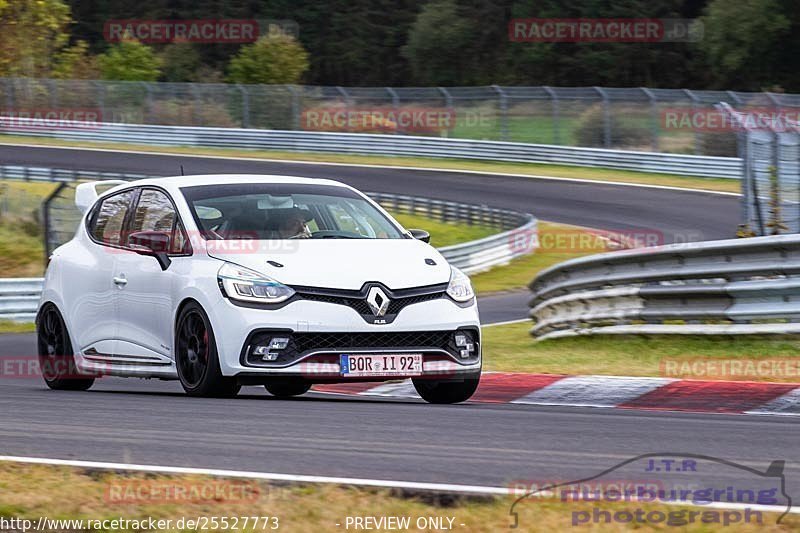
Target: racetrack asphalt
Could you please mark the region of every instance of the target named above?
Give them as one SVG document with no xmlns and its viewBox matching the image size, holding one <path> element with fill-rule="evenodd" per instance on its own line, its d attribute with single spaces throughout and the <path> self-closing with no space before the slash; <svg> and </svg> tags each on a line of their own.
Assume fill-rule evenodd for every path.
<svg viewBox="0 0 800 533">
<path fill-rule="evenodd" d="M 330 476 L 502 486 L 514 479 L 578 479 L 597 473 L 635 455 L 654 452 L 695 453 L 720 457 L 763 470 L 774 460 L 786 460 L 787 492 L 800 494 L 800 426 L 792 418 L 595 409 L 501 404 L 438 406 L 411 400 L 351 398 L 312 394 L 293 400 L 274 399 L 258 388 L 245 388 L 239 398 L 228 400 L 183 397 L 178 383 L 104 377 L 88 392 L 50 392 L 38 378 L 4 376 L 0 381 L 0 454 Z M 691 233 L 696 240 L 732 237 L 737 223 L 738 198 L 702 193 L 562 181 L 403 170 L 246 161 L 0 146 L 0 161 L 11 164 L 174 175 L 182 163 L 188 173 L 242 172 L 291 174 L 339 179 L 364 190 L 411 194 L 528 211 L 545 220 L 617 230 L 658 229 L 669 243 Z M 33 356 L 34 335 L 0 335 L 0 359 Z M 695 481 L 705 484 L 735 480 L 735 472 L 710 480 L 701 471 Z M 484 305 L 503 307 L 505 302 L 499 297 Z M 519 308 L 507 318 L 524 317 L 524 308 Z M 510 295 L 524 307 L 525 295 Z"/>
</svg>

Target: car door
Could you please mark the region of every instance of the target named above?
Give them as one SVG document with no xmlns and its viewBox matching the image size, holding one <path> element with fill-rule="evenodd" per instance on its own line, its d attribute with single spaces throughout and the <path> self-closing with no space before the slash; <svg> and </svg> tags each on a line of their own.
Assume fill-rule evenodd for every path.
<svg viewBox="0 0 800 533">
<path fill-rule="evenodd" d="M 84 247 L 81 254 L 73 254 L 70 261 L 63 264 L 63 284 L 64 300 L 70 307 L 65 315 L 69 317 L 74 348 L 84 354 L 103 356 L 114 355 L 117 330 L 115 307 L 115 286 L 113 282 L 114 268 L 121 238 L 134 196 L 134 190 L 127 190 L 102 199 L 91 211 L 86 224 L 87 239 L 83 239 Z"/>
<path fill-rule="evenodd" d="M 176 279 L 175 268 L 162 269 L 158 261 L 153 256 L 141 255 L 132 250 L 130 238 L 139 232 L 163 232 L 169 234 L 169 257 L 185 255 L 184 246 L 187 240 L 172 200 L 166 192 L 160 189 L 147 187 L 139 190 L 132 215 L 127 228 L 125 250 L 116 257 L 114 277 L 119 288 L 116 294 L 118 323 L 118 357 L 125 357 L 142 362 L 163 363 L 171 360 L 173 310 L 175 306 L 173 286 Z"/>
</svg>

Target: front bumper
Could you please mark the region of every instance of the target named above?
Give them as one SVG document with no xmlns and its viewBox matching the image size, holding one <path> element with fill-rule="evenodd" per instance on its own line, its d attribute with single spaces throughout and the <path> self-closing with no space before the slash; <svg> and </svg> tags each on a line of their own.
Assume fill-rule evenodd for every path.
<svg viewBox="0 0 800 533">
<path fill-rule="evenodd" d="M 225 298 L 209 313 L 215 333 L 222 375 L 239 377 L 243 381 L 274 377 L 299 378 L 315 382 L 350 381 L 377 381 L 404 378 L 399 376 L 360 378 L 343 377 L 340 373 L 339 358 L 341 354 L 366 353 L 421 353 L 423 358 L 423 378 L 458 379 L 479 372 L 481 367 L 481 341 L 477 305 L 462 306 L 443 298 L 406 306 L 390 324 L 369 324 L 354 309 L 332 303 L 302 300 L 293 302 L 279 309 L 256 309 L 237 306 Z M 262 343 L 271 336 L 289 338 L 290 342 L 286 350 L 281 350 L 275 361 L 263 361 L 251 354 L 251 346 Z M 469 334 L 474 343 L 473 353 L 468 357 L 462 357 L 453 340 L 456 332 Z"/>
</svg>

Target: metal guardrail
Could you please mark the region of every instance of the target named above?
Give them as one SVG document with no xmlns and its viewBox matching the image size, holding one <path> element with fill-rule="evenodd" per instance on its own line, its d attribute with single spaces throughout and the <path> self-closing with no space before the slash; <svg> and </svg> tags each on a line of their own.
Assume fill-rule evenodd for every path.
<svg viewBox="0 0 800 533">
<path fill-rule="evenodd" d="M 528 285 L 532 292 L 530 315 L 535 323 L 530 333 L 540 339 L 589 334 L 733 334 L 800 333 L 800 234 L 774 236 L 673 245 L 605 253 L 566 261 L 542 272 Z"/>
<path fill-rule="evenodd" d="M 452 264 L 469 274 L 487 270 L 491 267 L 506 264 L 514 258 L 533 252 L 537 234 L 537 221 L 532 215 L 478 205 L 375 192 L 368 192 L 369 196 L 389 210 L 398 213 L 416 214 L 447 222 L 462 222 L 467 224 L 495 227 L 503 231 L 497 234 L 477 240 L 440 248 L 442 255 Z M 0 279 L 0 319 L 24 321 L 33 319 L 38 306 L 43 279 L 37 278 L 13 279 Z M 0 178 L 7 176 L 18 176 L 12 179 L 36 179 L 49 176 L 58 176 L 64 181 L 83 179 L 134 179 L 132 175 L 103 173 L 88 171 L 70 171 L 58 169 L 25 169 L 15 166 L 10 173 L 7 167 L 0 167 Z M 75 228 L 61 228 L 55 233 L 49 226 L 46 230 L 48 236 L 56 233 L 67 238 L 74 234 Z M 60 219 L 47 212 L 48 225 Z M 48 239 L 48 244 L 55 245 L 61 244 Z M 71 189 L 62 189 L 68 193 L 75 194 Z"/>
<path fill-rule="evenodd" d="M 70 128 L 43 129 L 28 119 L 0 117 L 0 133 L 52 138 L 74 141 L 96 141 L 153 145 L 251 149 L 299 152 L 443 158 L 530 163 L 544 163 L 693 176 L 741 179 L 742 163 L 740 158 L 687 155 L 666 153 L 571 147 L 550 145 L 413 136 L 222 128 L 74 122 Z"/>
<path fill-rule="evenodd" d="M 23 321 L 33 321 L 40 297 L 43 280 L 42 278 L 0 278 L 0 319 L 6 320 Z"/>
</svg>

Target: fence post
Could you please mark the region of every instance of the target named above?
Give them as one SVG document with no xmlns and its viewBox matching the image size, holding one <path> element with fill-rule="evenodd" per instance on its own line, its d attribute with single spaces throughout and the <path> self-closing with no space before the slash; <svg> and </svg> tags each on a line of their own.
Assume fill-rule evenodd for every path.
<svg viewBox="0 0 800 533">
<path fill-rule="evenodd" d="M 286 85 L 291 94 L 291 106 L 292 122 L 292 129 L 296 131 L 301 129 L 301 114 L 300 93 L 296 85 Z"/>
<path fill-rule="evenodd" d="M 595 86 L 594 88 L 601 96 L 603 103 L 603 141 L 604 147 L 608 149 L 611 148 L 611 127 L 610 104 L 607 92 L 602 88 Z"/>
<path fill-rule="evenodd" d="M 350 132 L 349 125 L 349 120 L 351 104 L 350 94 L 341 86 L 337 86 L 336 89 L 344 99 L 345 105 L 345 113 L 348 118 L 347 122 L 348 126 L 347 127 L 347 131 Z"/>
<path fill-rule="evenodd" d="M 501 117 L 501 141 L 508 141 L 509 136 L 508 125 L 508 98 L 506 93 L 497 85 L 490 86 L 497 92 L 499 99 L 499 106 Z"/>
<path fill-rule="evenodd" d="M 240 93 L 241 97 L 242 120 L 241 122 L 242 128 L 250 128 L 250 122 L 249 118 L 250 112 L 249 95 L 246 88 L 242 85 L 237 83 L 236 86 Z"/>
<path fill-rule="evenodd" d="M 653 92 L 649 89 L 644 87 L 639 87 L 649 99 L 651 108 L 651 135 L 652 149 L 655 153 L 659 151 L 659 119 L 658 114 L 657 99 Z"/>
<path fill-rule="evenodd" d="M 145 112 L 143 116 L 145 123 L 150 123 L 152 108 L 152 88 L 148 82 L 139 82 L 144 88 L 146 92 L 145 107 Z"/>
<path fill-rule="evenodd" d="M 100 112 L 101 118 L 101 122 L 117 122 L 112 116 L 112 120 L 108 120 L 108 117 L 106 116 L 105 97 L 105 86 L 102 82 L 96 81 L 91 81 L 90 84 L 95 88 L 95 92 L 96 96 L 95 99 Z"/>
<path fill-rule="evenodd" d="M 702 155 L 702 137 L 699 131 L 695 131 L 694 142 L 694 155 Z M 692 103 L 692 111 L 693 115 L 696 113 L 700 100 L 692 91 L 688 89 L 683 89 L 684 93 L 691 99 Z"/>
<path fill-rule="evenodd" d="M 385 89 L 392 98 L 392 106 L 396 112 L 399 107 L 399 103 L 400 101 L 399 96 L 393 88 L 389 87 L 385 87 Z M 399 134 L 399 128 L 394 128 L 394 134 Z"/>
<path fill-rule="evenodd" d="M 552 109 L 553 133 L 553 143 L 557 145 L 561 145 L 560 138 L 560 107 L 558 95 L 550 86 L 542 86 L 543 90 L 550 96 Z"/>
<path fill-rule="evenodd" d="M 14 101 L 14 91 L 15 89 L 12 78 L 5 78 L 6 96 L 6 105 L 9 111 L 13 110 L 15 106 Z"/>
</svg>

